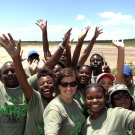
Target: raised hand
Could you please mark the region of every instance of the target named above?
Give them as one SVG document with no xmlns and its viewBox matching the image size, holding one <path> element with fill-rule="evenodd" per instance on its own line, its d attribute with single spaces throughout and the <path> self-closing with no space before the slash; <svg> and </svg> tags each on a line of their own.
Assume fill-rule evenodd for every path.
<svg viewBox="0 0 135 135">
<path fill-rule="evenodd" d="M 31 75 L 33 75 L 37 72 L 36 71 L 38 64 L 39 61 L 35 59 L 31 62 L 33 63 L 29 62 L 29 70 L 30 68 Z"/>
<path fill-rule="evenodd" d="M 101 31 L 104 29 L 99 29 L 99 27 L 96 27 L 95 29 L 94 38 L 98 38 L 97 37 L 104 32 Z"/>
<path fill-rule="evenodd" d="M 5 49 L 11 57 L 12 58 L 19 56 L 20 58 L 20 52 L 21 48 L 20 44 L 21 40 L 18 41 L 16 45 L 10 33 L 8 33 L 8 37 L 4 34 L 2 34 L 2 36 L 0 38 L 3 43 L 0 43 L 0 44 L 4 49 L 5 47 Z"/>
<path fill-rule="evenodd" d="M 65 34 L 63 40 L 63 45 L 65 48 L 67 44 L 68 46 L 69 40 L 71 33 L 72 28 L 70 28 Z"/>
<path fill-rule="evenodd" d="M 84 28 L 78 36 L 78 40 L 84 40 L 84 39 L 86 36 L 88 32 L 88 30 L 91 28 L 88 26 Z"/>
<path fill-rule="evenodd" d="M 70 40 L 68 44 L 69 48 L 71 48 L 72 43 L 74 39 L 73 39 L 71 40 Z"/>
<path fill-rule="evenodd" d="M 46 31 L 47 27 L 47 21 L 46 19 L 45 23 L 43 19 L 40 19 L 36 21 L 38 22 L 34 24 L 37 24 L 39 26 L 42 31 Z"/>
<path fill-rule="evenodd" d="M 113 45 L 117 47 L 117 48 L 122 47 L 123 49 L 124 45 L 124 44 L 123 40 L 112 40 Z"/>
<path fill-rule="evenodd" d="M 44 52 L 44 57 L 46 62 L 51 56 L 51 55 L 50 51 L 46 51 L 48 52 Z"/>
<path fill-rule="evenodd" d="M 20 54 L 20 58 L 22 62 L 23 61 L 27 59 L 28 58 L 22 58 L 23 50 L 22 50 Z"/>
</svg>

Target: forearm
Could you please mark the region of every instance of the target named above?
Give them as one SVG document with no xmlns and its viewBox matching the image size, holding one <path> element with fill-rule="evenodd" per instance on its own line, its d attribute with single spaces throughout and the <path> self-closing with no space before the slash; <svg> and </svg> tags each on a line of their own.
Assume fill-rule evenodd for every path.
<svg viewBox="0 0 135 135">
<path fill-rule="evenodd" d="M 93 37 L 86 48 L 85 49 L 80 59 L 80 64 L 82 64 L 83 65 L 86 61 L 89 56 L 94 44 L 96 40 L 96 39 L 97 38 Z"/>
<path fill-rule="evenodd" d="M 49 50 L 49 46 L 47 34 L 47 30 L 42 32 L 43 45 L 43 50 L 44 52 L 48 52 Z"/>
<path fill-rule="evenodd" d="M 83 44 L 83 40 L 78 40 L 75 50 L 73 56 L 71 63 L 71 67 L 75 70 L 76 70 L 78 61 L 80 54 L 81 48 Z"/>
<path fill-rule="evenodd" d="M 23 69 L 20 58 L 19 56 L 17 57 L 12 58 L 14 63 L 16 75 L 18 79 L 20 86 L 21 86 L 23 91 L 26 98 L 26 99 L 30 99 L 32 91 L 32 88 L 27 81 L 27 78 Z"/>
<path fill-rule="evenodd" d="M 66 47 L 66 56 L 65 67 L 70 67 L 71 61 L 71 52 L 70 47 Z"/>
<path fill-rule="evenodd" d="M 116 84 L 123 84 L 124 82 L 123 70 L 124 64 L 124 47 L 119 47 L 118 50 L 118 56 L 117 61 L 116 74 Z"/>
<path fill-rule="evenodd" d="M 63 49 L 59 47 L 56 51 L 51 57 L 49 60 L 47 60 L 44 66 L 46 66 L 50 68 L 51 69 L 53 69 L 59 60 L 64 50 L 65 49 Z"/>
</svg>

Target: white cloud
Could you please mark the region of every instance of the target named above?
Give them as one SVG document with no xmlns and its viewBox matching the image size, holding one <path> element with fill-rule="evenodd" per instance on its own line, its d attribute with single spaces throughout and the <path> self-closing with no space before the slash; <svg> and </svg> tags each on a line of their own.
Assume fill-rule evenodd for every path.
<svg viewBox="0 0 135 135">
<path fill-rule="evenodd" d="M 83 15 L 77 15 L 76 20 L 81 20 L 85 19 L 85 16 Z"/>
<path fill-rule="evenodd" d="M 18 30 L 23 31 L 30 31 L 34 29 L 36 29 L 36 27 L 34 26 L 29 26 L 25 27 L 17 28 Z"/>
<path fill-rule="evenodd" d="M 120 23 L 120 21 L 114 20 L 106 20 L 108 21 L 103 21 L 102 20 L 101 25 L 105 26 L 110 25 L 119 25 Z"/>
<path fill-rule="evenodd" d="M 123 15 L 120 13 L 106 12 L 99 14 L 100 17 L 107 18 L 109 19 L 121 21 L 122 20 L 128 20 L 132 18 L 132 16 L 130 15 Z"/>
<path fill-rule="evenodd" d="M 64 25 L 48 25 L 48 32 L 52 32 L 57 33 L 64 31 L 65 31 L 65 34 L 68 29 L 68 26 Z"/>
<path fill-rule="evenodd" d="M 102 12 L 104 13 L 100 13 L 99 16 L 102 18 L 110 19 L 108 20 L 103 21 L 102 20 L 101 25 L 105 26 L 109 25 L 113 25 L 126 24 L 134 24 L 135 26 L 135 20 L 132 20 L 132 16 L 130 15 L 123 15 L 120 13 L 106 12 Z"/>
</svg>

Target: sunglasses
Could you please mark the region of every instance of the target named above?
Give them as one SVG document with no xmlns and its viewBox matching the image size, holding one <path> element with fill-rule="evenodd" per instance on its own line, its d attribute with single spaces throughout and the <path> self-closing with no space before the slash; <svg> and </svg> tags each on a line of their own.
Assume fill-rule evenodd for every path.
<svg viewBox="0 0 135 135">
<path fill-rule="evenodd" d="M 70 87 L 74 87 L 78 84 L 77 81 L 74 81 L 70 82 L 60 82 L 60 85 L 63 87 L 68 87 L 69 84 Z"/>
<path fill-rule="evenodd" d="M 120 98 L 129 99 L 130 98 L 130 94 L 128 93 L 124 93 L 123 95 L 117 94 L 113 95 L 113 99 L 118 100 L 122 99 Z"/>
</svg>

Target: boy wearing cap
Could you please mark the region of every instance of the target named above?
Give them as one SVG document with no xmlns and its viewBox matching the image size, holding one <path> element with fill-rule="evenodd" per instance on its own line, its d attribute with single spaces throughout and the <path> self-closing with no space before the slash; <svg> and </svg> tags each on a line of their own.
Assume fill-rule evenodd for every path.
<svg viewBox="0 0 135 135">
<path fill-rule="evenodd" d="M 38 67 L 38 62 L 40 61 L 38 52 L 34 50 L 33 50 L 29 52 L 28 55 L 27 62 L 28 60 L 29 65 L 25 66 L 24 69 L 25 73 L 27 77 L 28 78 L 33 75 L 37 72 L 38 69 L 37 65 Z"/>
<path fill-rule="evenodd" d="M 123 69 L 124 78 L 124 82 L 125 84 L 128 88 L 132 96 L 135 98 L 135 86 L 133 80 L 133 76 L 131 67 L 127 65 L 124 65 L 124 71 Z"/>
</svg>

